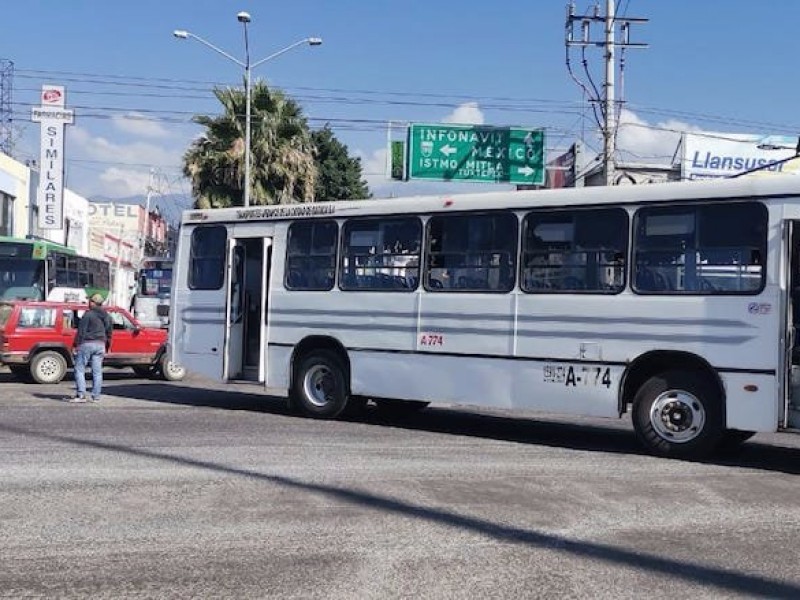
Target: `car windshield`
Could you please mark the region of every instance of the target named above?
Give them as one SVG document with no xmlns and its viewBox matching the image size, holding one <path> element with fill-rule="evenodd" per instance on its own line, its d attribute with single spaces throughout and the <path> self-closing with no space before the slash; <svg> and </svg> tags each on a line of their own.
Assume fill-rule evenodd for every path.
<svg viewBox="0 0 800 600">
<path fill-rule="evenodd" d="M 18 299 L 45 300 L 44 279 L 44 261 L 33 259 L 23 259 L 0 257 L 0 299 L 9 300 Z"/>
<path fill-rule="evenodd" d="M 172 280 L 172 269 L 143 269 L 140 274 L 139 287 L 138 294 L 141 296 L 154 297 L 169 296 Z"/>
</svg>

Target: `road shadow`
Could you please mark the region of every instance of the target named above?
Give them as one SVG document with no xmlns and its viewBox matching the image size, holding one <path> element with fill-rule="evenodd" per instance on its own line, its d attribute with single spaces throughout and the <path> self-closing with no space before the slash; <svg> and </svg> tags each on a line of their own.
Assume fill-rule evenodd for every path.
<svg viewBox="0 0 800 600">
<path fill-rule="evenodd" d="M 104 382 L 127 381 L 143 383 L 149 382 L 153 380 L 143 378 L 135 374 L 127 369 L 105 369 L 103 375 Z M 28 377 L 18 377 L 10 372 L 3 370 L 0 373 L 0 384 L 7 383 L 25 384 L 34 387 L 40 385 Z M 73 382 L 74 380 L 72 369 L 61 382 Z M 91 381 L 91 374 L 88 370 L 86 376 L 87 381 Z"/>
<path fill-rule="evenodd" d="M 0 371 L 0 383 L 22 383 L 18 378 L 9 372 L 4 371 Z"/>
<path fill-rule="evenodd" d="M 710 565 L 701 564 L 590 540 L 575 540 L 556 533 L 551 533 L 467 515 L 439 507 L 432 507 L 356 489 L 302 480 L 293 477 L 262 472 L 195 458 L 178 456 L 161 451 L 26 429 L 0 424 L 0 431 L 43 439 L 191 467 L 244 478 L 326 497 L 334 501 L 379 510 L 479 534 L 504 543 L 522 545 L 569 557 L 603 562 L 611 567 L 627 568 L 694 583 L 719 591 L 756 597 L 783 598 L 800 598 L 800 587 L 797 583 Z"/>
<path fill-rule="evenodd" d="M 641 445 L 630 428 L 621 428 L 619 422 L 613 421 L 606 427 L 594 424 L 568 423 L 547 418 L 513 417 L 484 414 L 460 407 L 432 407 L 410 414 L 397 414 L 384 412 L 371 405 L 356 415 L 349 416 L 344 420 L 377 426 L 479 438 L 573 450 L 647 456 L 647 452 Z M 224 389 L 200 389 L 186 385 L 152 382 L 142 385 L 131 382 L 115 384 L 107 388 L 108 394 L 133 399 L 227 410 L 241 410 L 302 418 L 287 407 L 286 399 L 255 392 L 251 393 Z M 758 469 L 796 475 L 800 474 L 800 448 L 784 447 L 750 441 L 736 448 L 701 461 L 688 461 L 730 467 Z"/>
</svg>

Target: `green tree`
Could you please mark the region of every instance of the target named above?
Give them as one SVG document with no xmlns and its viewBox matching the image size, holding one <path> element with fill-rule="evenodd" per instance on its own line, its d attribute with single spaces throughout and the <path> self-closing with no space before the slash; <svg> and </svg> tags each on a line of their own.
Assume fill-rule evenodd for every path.
<svg viewBox="0 0 800 600">
<path fill-rule="evenodd" d="M 366 181 L 362 179 L 362 165 L 359 157 L 353 158 L 349 156 L 347 146 L 341 143 L 335 136 L 327 124 L 323 129 L 313 132 L 312 139 L 316 149 L 316 162 L 318 174 L 315 196 L 316 201 L 325 201 L 347 199 L 362 199 L 370 197 L 370 192 Z"/>
<path fill-rule="evenodd" d="M 270 89 L 264 81 L 254 82 L 251 92 L 251 183 L 250 201 L 252 205 L 313 201 L 317 174 L 313 144 L 307 122 L 298 103 L 278 90 Z M 197 115 L 192 120 L 206 128 L 204 134 L 194 141 L 185 154 L 183 172 L 191 181 L 196 208 L 216 208 L 242 205 L 245 174 L 246 95 L 244 88 L 215 88 L 214 93 L 224 109 L 222 116 Z"/>
</svg>

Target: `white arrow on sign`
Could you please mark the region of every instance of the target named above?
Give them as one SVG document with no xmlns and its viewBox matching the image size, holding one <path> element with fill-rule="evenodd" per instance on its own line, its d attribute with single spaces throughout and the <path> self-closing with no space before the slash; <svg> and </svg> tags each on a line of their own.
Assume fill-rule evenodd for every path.
<svg viewBox="0 0 800 600">
<path fill-rule="evenodd" d="M 518 173 L 519 173 L 527 177 L 531 176 L 535 171 L 535 169 L 531 168 L 532 167 L 525 165 L 527 166 L 522 167 L 518 167 Z"/>
<path fill-rule="evenodd" d="M 440 149 L 440 150 L 445 156 L 449 158 L 450 155 L 457 152 L 456 148 L 451 146 L 447 144 L 441 148 Z"/>
</svg>

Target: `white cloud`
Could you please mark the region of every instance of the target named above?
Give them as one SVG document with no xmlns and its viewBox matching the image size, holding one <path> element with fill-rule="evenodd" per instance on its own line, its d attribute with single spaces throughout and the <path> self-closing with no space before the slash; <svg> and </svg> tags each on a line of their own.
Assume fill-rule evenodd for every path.
<svg viewBox="0 0 800 600">
<path fill-rule="evenodd" d="M 703 132 L 701 128 L 676 120 L 670 120 L 654 124 L 649 123 L 631 111 L 623 109 L 620 116 L 616 145 L 618 153 L 627 160 L 665 164 L 670 164 L 680 141 L 681 132 Z"/>
<path fill-rule="evenodd" d="M 106 191 L 98 193 L 112 198 L 119 197 L 119 198 L 144 194 L 147 188 L 149 181 L 149 172 L 115 167 L 109 167 L 98 176 L 101 183 L 100 188 Z"/>
<path fill-rule="evenodd" d="M 356 151 L 356 155 L 361 158 L 362 170 L 364 177 L 372 187 L 374 182 L 386 181 L 386 172 L 387 148 L 380 148 L 375 150 L 369 155 L 362 151 Z"/>
<path fill-rule="evenodd" d="M 480 125 L 485 123 L 485 118 L 483 113 L 480 109 L 477 102 L 467 102 L 459 106 L 451 113 L 442 119 L 443 123 L 468 124 Z"/>
<path fill-rule="evenodd" d="M 138 137 L 157 138 L 165 138 L 169 136 L 169 132 L 157 121 L 146 115 L 134 112 L 130 112 L 123 115 L 116 115 L 112 117 L 112 124 L 119 130 L 133 135 Z"/>
<path fill-rule="evenodd" d="M 180 168 L 183 150 L 169 148 L 149 142 L 136 142 L 129 144 L 114 143 L 104 137 L 92 135 L 87 129 L 72 126 L 69 130 L 65 151 L 68 163 L 72 160 L 97 161 L 99 167 L 89 169 L 76 169 L 71 171 L 67 186 L 85 196 L 89 197 L 98 195 L 116 198 L 145 193 L 151 167 L 175 174 Z"/>
<path fill-rule="evenodd" d="M 361 159 L 363 178 L 367 181 L 370 191 L 375 198 L 383 198 L 402 195 L 402 189 L 403 183 L 387 178 L 386 171 L 387 149 L 384 147 L 373 151 L 369 154 L 360 150 L 356 150 L 354 154 Z"/>
</svg>

